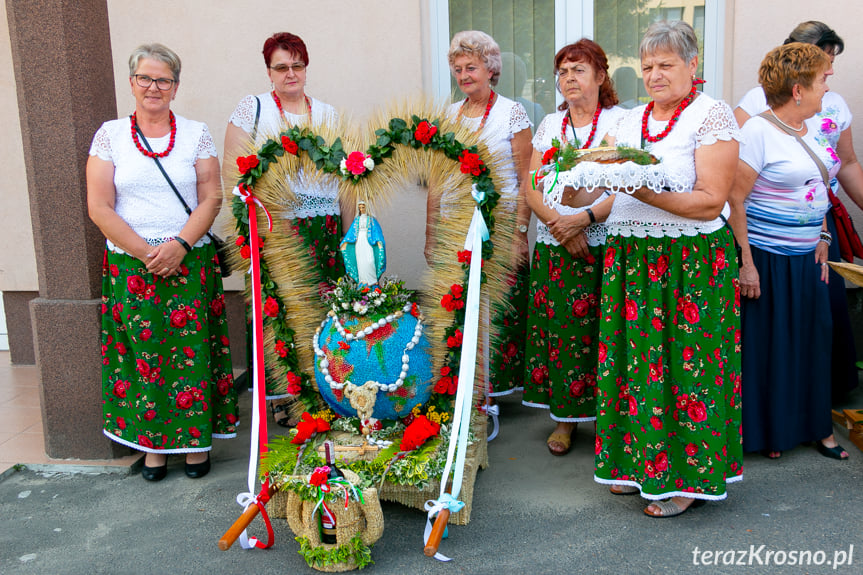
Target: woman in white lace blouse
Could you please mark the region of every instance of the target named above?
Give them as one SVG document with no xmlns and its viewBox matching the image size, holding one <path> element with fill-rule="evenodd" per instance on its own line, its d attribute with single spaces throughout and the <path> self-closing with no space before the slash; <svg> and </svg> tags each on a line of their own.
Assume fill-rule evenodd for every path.
<svg viewBox="0 0 863 575">
<path fill-rule="evenodd" d="M 226 129 L 225 142 L 225 185 L 233 185 L 231 168 L 235 168 L 237 156 L 245 154 L 250 141 L 259 146 L 288 126 L 302 126 L 314 129 L 322 125 L 338 123 L 338 115 L 333 107 L 305 94 L 309 57 L 305 42 L 293 33 L 281 32 L 273 35 L 265 41 L 262 52 L 272 88 L 269 92 L 244 97 L 231 115 Z M 336 280 L 344 274 L 344 267 L 339 250 L 339 243 L 343 233 L 341 211 L 338 199 L 338 184 L 336 180 L 312 181 L 301 172 L 289 184 L 296 197 L 296 203 L 289 208 L 289 219 L 279 229 L 300 235 L 314 265 L 320 287 L 325 290 L 329 280 Z M 287 402 L 277 401 L 272 404 L 275 422 L 284 427 L 290 427 L 291 419 L 287 412 Z M 287 397 L 283 389 L 277 389 L 268 381 L 266 399 L 277 399 Z M 248 357 L 252 357 L 247 340 Z M 350 210 L 343 210 L 351 217 Z"/>
<path fill-rule="evenodd" d="M 618 193 L 606 223 L 608 232 L 604 262 L 599 347 L 597 424 L 595 479 L 610 485 L 613 494 L 639 493 L 653 502 L 643 511 L 651 517 L 678 516 L 694 504 L 726 498 L 726 484 L 742 478 L 738 270 L 732 233 L 725 223 L 728 212 L 727 200 L 737 164 L 739 131 L 729 106 L 696 91 L 697 38 L 687 23 L 659 21 L 649 27 L 640 45 L 643 81 L 652 102 L 626 112 L 609 136 L 609 144 L 644 148 L 661 160 L 665 176 L 664 189 L 639 188 L 632 195 Z"/>
<path fill-rule="evenodd" d="M 88 205 L 90 216 L 108 239 L 103 268 L 102 327 L 104 433 L 112 440 L 147 453 L 142 474 L 147 481 L 158 481 L 165 477 L 167 453 L 186 453 L 185 473 L 191 478 L 203 477 L 210 469 L 209 453 L 213 438 L 236 436 L 237 398 L 233 385 L 223 290 L 215 248 L 206 235 L 218 213 L 221 201 L 217 152 L 206 125 L 174 115 L 170 107 L 179 87 L 180 61 L 174 52 L 158 43 L 138 47 L 129 58 L 130 88 L 136 104 L 133 115 L 104 123 L 94 137 L 87 166 Z M 176 195 L 180 195 L 191 210 L 190 214 Z"/>
<path fill-rule="evenodd" d="M 527 233 L 531 212 L 520 196 L 520 182 L 527 178 L 531 149 L 531 123 L 523 105 L 497 93 L 492 88 L 498 84 L 502 64 L 500 48 L 491 36 L 480 31 L 461 31 L 453 37 L 448 56 L 451 71 L 466 98 L 451 105 L 447 113 L 470 129 L 480 133 L 480 137 L 492 152 L 500 153 L 507 161 L 501 163 L 498 174 L 503 182 L 498 209 L 518 213 L 513 245 L 498 250 L 501 255 L 508 253 L 517 258 L 517 270 L 512 276 L 508 310 L 492 310 L 490 342 L 485 342 L 485 382 L 490 396 L 506 395 L 523 388 L 524 360 L 524 343 L 526 312 L 526 287 L 528 272 Z M 426 258 L 430 259 L 434 233 L 427 232 Z M 429 222 L 433 224 L 435 207 L 429 205 Z"/>
</svg>

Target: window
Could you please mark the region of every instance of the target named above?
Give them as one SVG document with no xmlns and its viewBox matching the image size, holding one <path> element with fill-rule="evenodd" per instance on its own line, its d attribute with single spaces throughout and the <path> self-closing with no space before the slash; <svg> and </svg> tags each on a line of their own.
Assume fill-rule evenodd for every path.
<svg viewBox="0 0 863 575">
<path fill-rule="evenodd" d="M 501 46 L 504 61 L 502 75 L 497 91 L 508 97 L 522 101 L 536 125 L 538 112 L 551 113 L 562 99 L 554 89 L 553 56 L 559 48 L 582 37 L 594 38 L 609 56 L 610 70 L 622 103 L 632 106 L 647 100 L 641 77 L 638 46 L 643 33 L 651 22 L 665 18 L 682 19 L 693 25 L 699 40 L 699 75 L 705 79 L 704 91 L 714 97 L 722 97 L 722 68 L 725 0 L 429 0 L 433 84 L 436 95 L 460 97 L 450 74 L 446 57 L 452 35 L 460 30 L 479 29 L 489 33 Z"/>
</svg>

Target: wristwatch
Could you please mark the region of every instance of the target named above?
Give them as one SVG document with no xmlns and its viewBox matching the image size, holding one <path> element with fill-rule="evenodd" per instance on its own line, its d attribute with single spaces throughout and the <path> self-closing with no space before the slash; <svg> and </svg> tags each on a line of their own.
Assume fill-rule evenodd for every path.
<svg viewBox="0 0 863 575">
<path fill-rule="evenodd" d="M 528 226 L 524 224 L 522 224 L 517 227 L 518 231 L 522 233 L 527 233 L 528 229 Z"/>
</svg>

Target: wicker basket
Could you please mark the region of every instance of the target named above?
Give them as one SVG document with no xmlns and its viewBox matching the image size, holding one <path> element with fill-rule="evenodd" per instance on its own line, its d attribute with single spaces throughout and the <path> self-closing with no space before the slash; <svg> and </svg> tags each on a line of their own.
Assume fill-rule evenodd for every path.
<svg viewBox="0 0 863 575">
<path fill-rule="evenodd" d="M 364 504 L 351 499 L 347 507 L 341 504 L 329 506 L 336 519 L 336 544 L 322 543 L 315 508 L 316 502 L 301 499 L 295 492 L 290 491 L 286 493 L 284 513 L 289 526 L 295 535 L 307 538 L 313 547 L 333 548 L 342 545 L 348 544 L 353 537 L 359 534 L 364 545 L 370 546 L 380 539 L 383 533 L 384 520 L 376 488 L 368 488 L 362 491 Z M 358 568 L 355 562 L 352 558 L 345 562 L 322 565 L 309 565 L 314 569 L 325 572 L 341 572 Z M 355 484 L 359 481 L 357 475 L 349 470 L 344 470 L 345 479 Z"/>
</svg>

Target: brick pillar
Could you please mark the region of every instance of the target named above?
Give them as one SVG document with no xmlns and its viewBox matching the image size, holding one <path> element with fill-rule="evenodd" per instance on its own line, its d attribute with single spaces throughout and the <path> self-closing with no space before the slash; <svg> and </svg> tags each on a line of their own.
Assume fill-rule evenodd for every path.
<svg viewBox="0 0 863 575">
<path fill-rule="evenodd" d="M 39 284 L 39 296 L 30 303 L 36 361 L 40 374 L 42 408 L 46 453 L 53 458 L 104 459 L 128 454 L 128 449 L 106 439 L 101 432 L 101 356 L 99 342 L 101 267 L 104 239 L 87 214 L 85 168 L 91 138 L 102 122 L 117 117 L 107 6 L 106 0 L 5 0 L 19 108 Z"/>
</svg>

